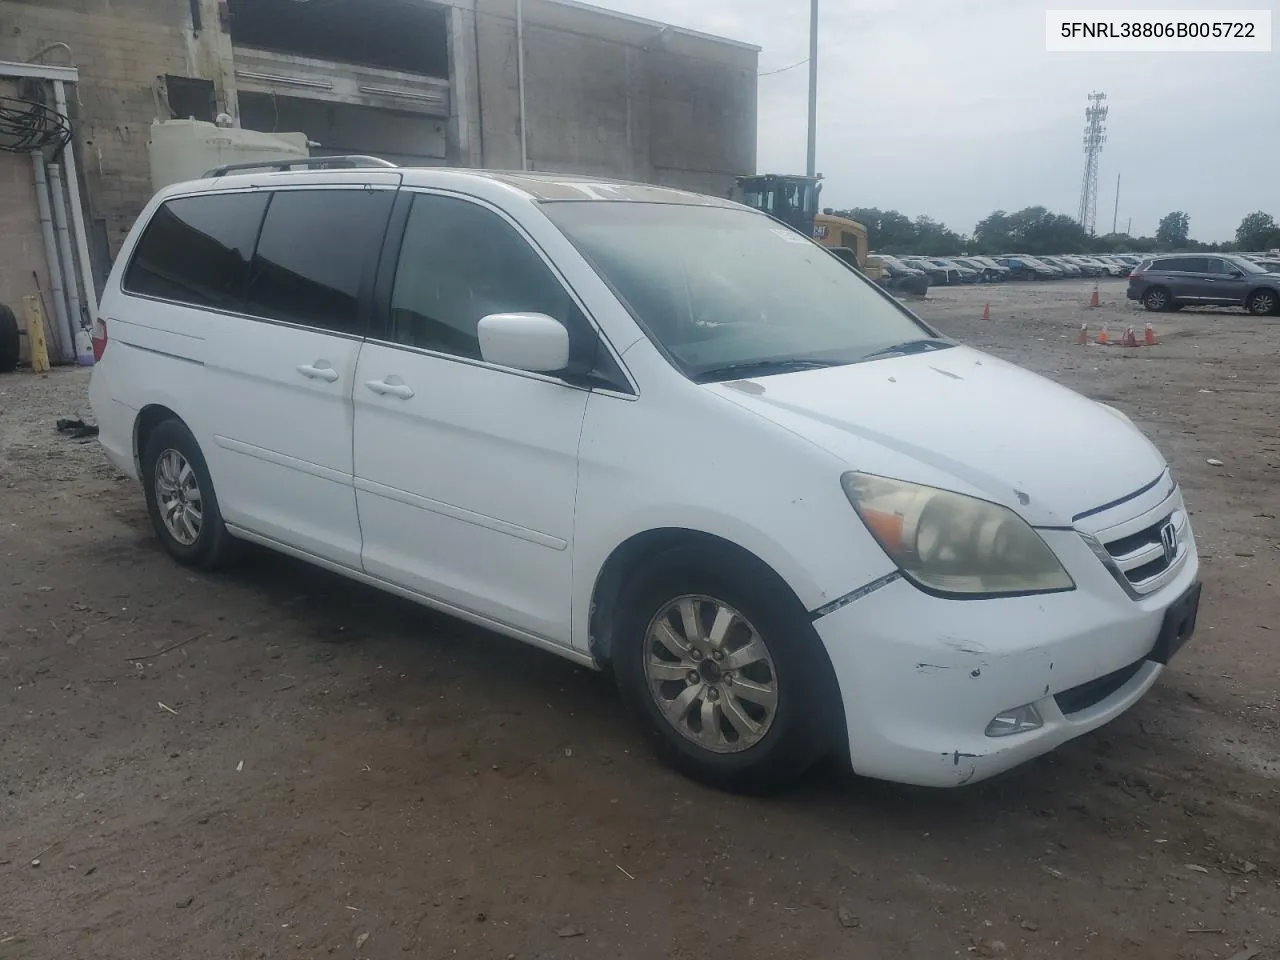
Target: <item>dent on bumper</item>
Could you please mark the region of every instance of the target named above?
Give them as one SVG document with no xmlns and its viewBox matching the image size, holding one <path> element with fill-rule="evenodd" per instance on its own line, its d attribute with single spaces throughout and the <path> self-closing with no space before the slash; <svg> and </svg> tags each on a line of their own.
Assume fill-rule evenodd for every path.
<svg viewBox="0 0 1280 960">
<path fill-rule="evenodd" d="M 1196 565 L 1190 563 L 1160 595 L 1137 603 L 1124 596 L 1095 561 L 1098 577 L 1088 576 L 1076 591 L 1057 595 L 975 601 L 948 601 L 927 596 L 903 580 L 895 580 L 814 622 L 832 660 L 844 703 L 852 766 L 861 775 L 916 785 L 948 787 L 976 782 L 1025 762 L 1112 720 L 1136 703 L 1152 686 L 1163 668 L 1145 659 L 1155 644 L 1165 608 L 1196 578 Z M 1064 715 L 1055 696 L 1128 667 L 1134 668 L 1117 687 L 1086 707 Z M 988 723 L 1000 712 L 1034 702 L 1044 722 L 1036 731 L 996 738 L 985 736 Z"/>
</svg>

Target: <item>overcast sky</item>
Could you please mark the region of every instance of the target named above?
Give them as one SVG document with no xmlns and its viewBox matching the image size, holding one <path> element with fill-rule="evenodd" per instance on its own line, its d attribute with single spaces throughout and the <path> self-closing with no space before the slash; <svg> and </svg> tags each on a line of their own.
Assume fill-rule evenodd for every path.
<svg viewBox="0 0 1280 960">
<path fill-rule="evenodd" d="M 817 166 L 825 176 L 824 205 L 875 206 L 931 216 L 966 234 L 992 209 L 1014 210 L 1035 204 L 1076 216 L 1084 164 L 1081 141 L 1088 93 L 1100 89 L 1109 95 L 1108 141 L 1101 156 L 1097 232 L 1111 228 L 1117 173 L 1121 176 L 1118 229 L 1131 218 L 1134 235 L 1151 235 L 1160 217 L 1177 208 L 1189 212 L 1192 237 L 1208 241 L 1230 239 L 1243 215 L 1262 208 L 1280 218 L 1280 44 L 1270 54 L 1046 53 L 1046 9 L 1178 8 L 1215 10 L 1274 7 L 1274 0 L 1126 2 L 1052 0 L 821 0 Z M 590 0 L 601 6 L 760 45 L 762 73 L 807 57 L 809 0 Z M 807 66 L 759 79 L 759 172 L 805 172 Z"/>
</svg>

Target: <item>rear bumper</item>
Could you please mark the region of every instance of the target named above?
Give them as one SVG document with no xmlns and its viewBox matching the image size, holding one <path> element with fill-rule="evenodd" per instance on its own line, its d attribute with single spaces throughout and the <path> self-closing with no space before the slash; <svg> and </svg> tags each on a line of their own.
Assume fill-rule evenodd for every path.
<svg viewBox="0 0 1280 960">
<path fill-rule="evenodd" d="M 1197 581 L 1194 550 L 1176 577 L 1155 594 L 1136 601 L 1125 594 L 1074 532 L 1059 532 L 1045 536 L 1077 582 L 1077 590 L 1062 594 L 990 600 L 960 601 L 933 598 L 900 578 L 814 623 L 829 653 L 842 693 L 853 770 L 865 776 L 924 786 L 950 787 L 978 781 L 1016 766 L 1112 720 L 1140 700 L 1164 669 L 1151 659 L 1166 610 Z M 1005 737 L 988 737 L 985 730 L 997 713 L 1034 703 L 1044 723 L 1037 730 Z"/>
<path fill-rule="evenodd" d="M 134 451 L 134 426 L 136 422 L 138 411 L 115 399 L 110 391 L 108 369 L 100 365 L 95 367 L 90 380 L 89 392 L 90 404 L 99 428 L 98 440 L 110 462 L 125 475 L 132 479 L 138 479 L 138 471 Z"/>
</svg>

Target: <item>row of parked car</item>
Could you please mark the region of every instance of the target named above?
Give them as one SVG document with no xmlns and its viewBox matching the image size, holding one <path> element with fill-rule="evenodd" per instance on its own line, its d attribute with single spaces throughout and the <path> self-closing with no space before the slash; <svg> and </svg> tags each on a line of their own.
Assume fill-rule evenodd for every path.
<svg viewBox="0 0 1280 960">
<path fill-rule="evenodd" d="M 872 255 L 871 259 L 880 266 L 883 283 L 891 289 L 918 294 L 926 293 L 929 286 L 998 282 L 1012 280 L 1046 280 L 1072 278 L 1128 277 L 1138 266 L 1156 254 L 1121 254 L 1033 256 L 1020 254 L 991 257 L 984 256 L 940 257 Z M 1239 255 L 1269 271 L 1280 271 L 1280 254 L 1260 252 Z"/>
<path fill-rule="evenodd" d="M 1014 280 L 1043 280 L 1088 277 L 1126 277 L 1143 259 L 1137 254 L 1037 256 L 1022 255 L 941 257 L 872 255 L 880 265 L 888 285 L 914 292 L 922 286 L 965 284 Z"/>
</svg>

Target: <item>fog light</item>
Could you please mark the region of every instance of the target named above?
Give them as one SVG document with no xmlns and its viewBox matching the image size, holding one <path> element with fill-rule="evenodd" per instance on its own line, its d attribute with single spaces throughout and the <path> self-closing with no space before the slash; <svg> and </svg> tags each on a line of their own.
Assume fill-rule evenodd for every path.
<svg viewBox="0 0 1280 960">
<path fill-rule="evenodd" d="M 990 722 L 985 732 L 987 737 L 1004 737 L 1029 732 L 1039 728 L 1043 725 L 1043 721 L 1034 703 L 1030 703 L 1022 706 L 1001 712 Z"/>
</svg>

